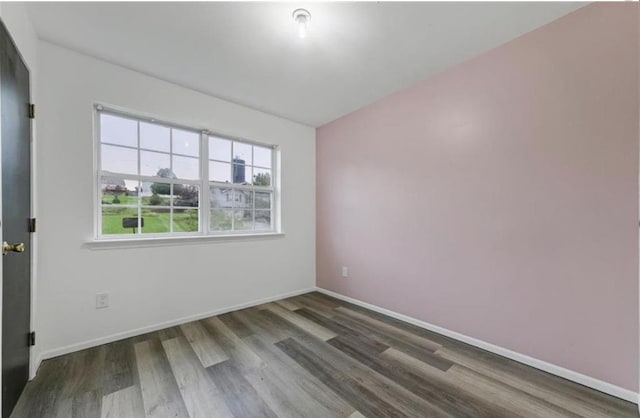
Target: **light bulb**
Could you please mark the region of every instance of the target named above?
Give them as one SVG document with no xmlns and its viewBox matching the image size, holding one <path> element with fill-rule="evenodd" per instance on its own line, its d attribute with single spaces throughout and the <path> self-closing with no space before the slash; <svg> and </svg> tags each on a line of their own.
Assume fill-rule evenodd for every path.
<svg viewBox="0 0 640 418">
<path fill-rule="evenodd" d="M 298 36 L 302 39 L 304 39 L 306 37 L 307 33 L 307 25 L 306 20 L 302 20 L 302 18 L 298 23 Z"/>
</svg>

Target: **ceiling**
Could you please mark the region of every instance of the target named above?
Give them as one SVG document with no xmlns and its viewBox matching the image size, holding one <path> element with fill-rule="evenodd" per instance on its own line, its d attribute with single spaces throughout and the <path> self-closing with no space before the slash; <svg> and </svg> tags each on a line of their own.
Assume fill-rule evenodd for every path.
<svg viewBox="0 0 640 418">
<path fill-rule="evenodd" d="M 171 82 L 308 125 L 319 126 L 355 110 L 402 88 L 508 41 L 581 7 L 585 3 L 541 2 L 452 3 L 345 2 L 297 3 L 243 2 L 147 2 L 125 3 L 48 2 L 28 4 L 29 11 L 40 38 Z M 299 7 L 307 8 L 312 15 L 307 39 L 298 39 L 296 25 L 291 16 L 293 10 Z"/>
</svg>

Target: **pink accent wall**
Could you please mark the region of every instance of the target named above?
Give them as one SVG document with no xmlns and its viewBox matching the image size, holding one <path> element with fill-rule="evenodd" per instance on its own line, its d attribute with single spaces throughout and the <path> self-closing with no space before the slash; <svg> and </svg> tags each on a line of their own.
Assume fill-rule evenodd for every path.
<svg viewBox="0 0 640 418">
<path fill-rule="evenodd" d="M 318 286 L 453 330 L 634 391 L 638 389 L 638 154 L 638 16 L 633 3 L 592 4 L 495 49 L 319 128 L 317 135 L 317 276 Z M 349 266 L 350 278 L 340 278 L 342 265 Z"/>
</svg>

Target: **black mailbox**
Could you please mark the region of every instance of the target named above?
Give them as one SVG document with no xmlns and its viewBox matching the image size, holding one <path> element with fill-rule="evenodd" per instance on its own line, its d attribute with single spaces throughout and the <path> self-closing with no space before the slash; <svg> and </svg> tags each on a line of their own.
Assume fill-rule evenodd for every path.
<svg viewBox="0 0 640 418">
<path fill-rule="evenodd" d="M 130 218 L 122 218 L 122 227 L 125 228 L 138 228 L 138 218 L 136 217 L 132 217 Z M 140 227 L 144 227 L 144 218 L 140 218 Z"/>
</svg>

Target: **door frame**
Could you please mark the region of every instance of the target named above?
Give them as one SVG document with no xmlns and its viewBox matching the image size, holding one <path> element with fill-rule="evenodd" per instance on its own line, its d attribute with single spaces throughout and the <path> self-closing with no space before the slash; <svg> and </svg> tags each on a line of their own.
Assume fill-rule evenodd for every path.
<svg viewBox="0 0 640 418">
<path fill-rule="evenodd" d="M 37 211 L 36 190 L 37 185 L 36 176 L 37 172 L 36 165 L 36 126 L 35 119 L 31 119 L 30 124 L 30 158 L 31 162 L 30 173 L 31 174 L 30 181 L 30 218 L 36 218 Z M 30 331 L 36 330 L 36 314 L 35 303 L 36 299 L 37 255 L 37 233 L 31 233 L 30 288 Z M 34 103 L 35 91 L 35 72 L 23 55 L 18 43 L 13 35 L 11 28 L 6 24 L 5 20 L 0 15 L 0 24 L 4 25 L 8 34 L 16 48 L 18 54 L 27 69 L 29 73 L 29 99 L 30 103 Z M 31 346 L 29 356 L 29 381 L 35 377 L 40 361 L 40 356 L 36 352 Z M 0 255 L 0 318 L 1 318 L 3 307 L 2 302 L 3 280 L 3 259 Z M 2 181 L 1 158 L 2 154 L 1 139 L 1 128 L 0 130 L 0 220 L 2 220 Z M 2 321 L 0 321 L 0 371 L 2 367 Z M 0 411 L 3 403 L 1 390 L 0 393 Z M 3 225 L 0 224 L 0 237 L 3 232 Z M 0 100 L 0 114 L 2 112 Z"/>
</svg>

